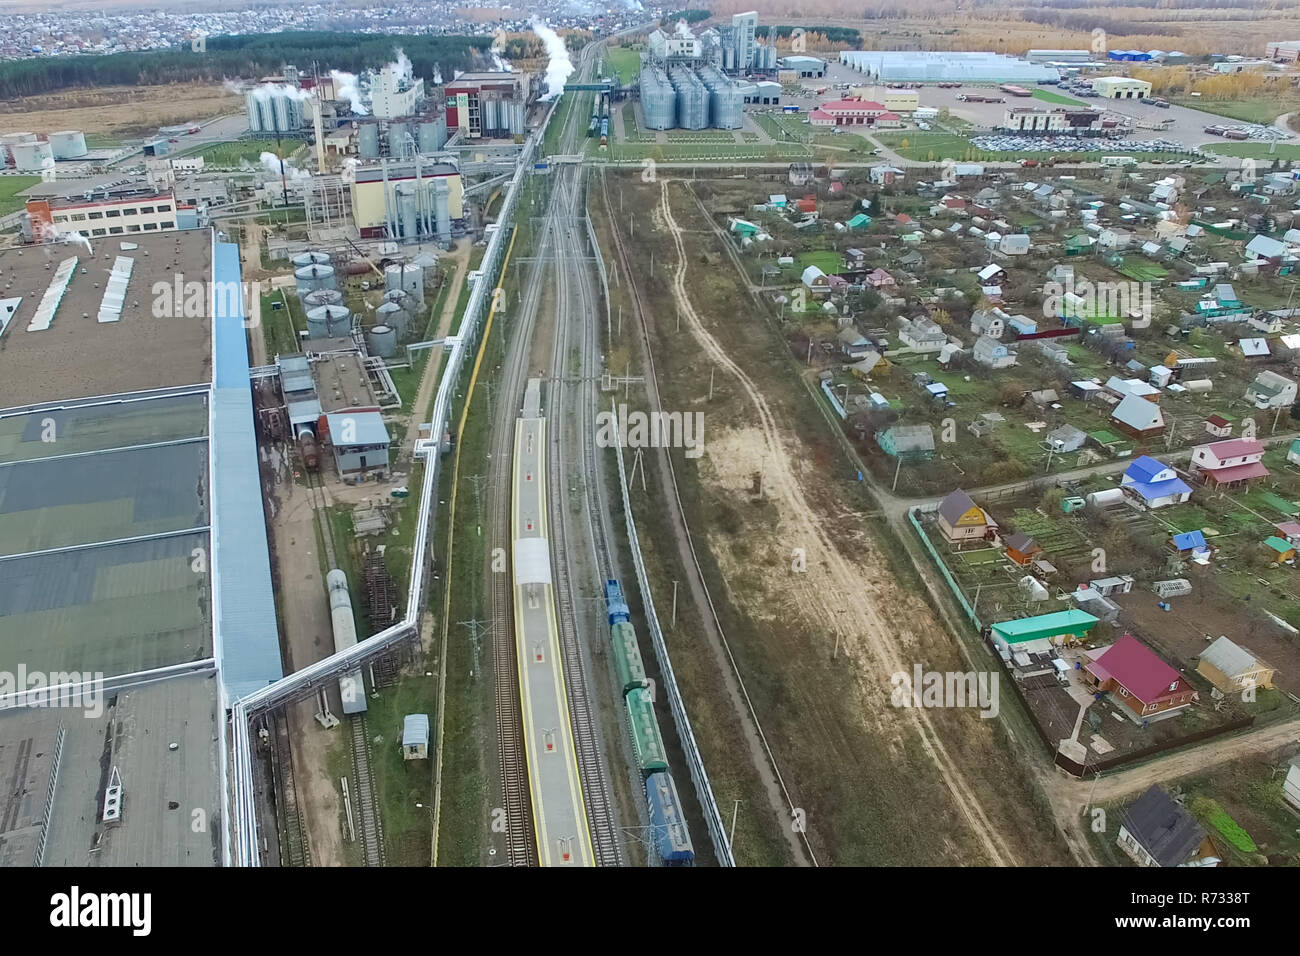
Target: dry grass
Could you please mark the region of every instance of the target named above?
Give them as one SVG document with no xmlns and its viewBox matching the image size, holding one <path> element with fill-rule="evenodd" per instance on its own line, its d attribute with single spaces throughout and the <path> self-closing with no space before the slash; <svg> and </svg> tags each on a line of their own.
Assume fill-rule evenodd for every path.
<svg viewBox="0 0 1300 956">
<path fill-rule="evenodd" d="M 77 128 L 92 136 L 127 139 L 153 133 L 160 126 L 172 125 L 235 111 L 243 107 L 240 97 L 215 84 L 193 83 L 142 87 L 120 86 L 77 90 L 26 97 L 0 104 L 0 125 L 44 132 Z"/>
</svg>

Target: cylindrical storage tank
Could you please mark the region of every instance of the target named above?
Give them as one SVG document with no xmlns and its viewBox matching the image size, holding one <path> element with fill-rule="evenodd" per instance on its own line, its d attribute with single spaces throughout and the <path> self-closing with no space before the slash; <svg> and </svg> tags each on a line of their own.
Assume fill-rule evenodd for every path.
<svg viewBox="0 0 1300 956">
<path fill-rule="evenodd" d="M 419 267 L 404 263 L 394 263 L 385 268 L 385 289 L 390 291 L 395 290 L 401 290 L 413 297 L 418 302 L 423 301 L 423 272 Z"/>
<path fill-rule="evenodd" d="M 511 135 L 522 135 L 525 131 L 525 108 L 522 102 L 516 100 L 510 102 L 510 116 L 509 131 Z"/>
<path fill-rule="evenodd" d="M 677 94 L 664 73 L 657 68 L 648 65 L 642 70 L 640 83 L 642 107 L 646 129 L 663 130 L 674 128 L 676 124 L 677 106 Z"/>
<path fill-rule="evenodd" d="M 450 211 L 450 189 L 445 177 L 437 177 L 434 181 L 434 198 L 436 231 L 439 241 L 449 242 L 451 238 Z M 420 293 L 422 297 L 422 288 Z"/>
<path fill-rule="evenodd" d="M 386 302 L 377 307 L 375 318 L 378 325 L 385 326 L 394 330 L 399 340 L 404 338 L 409 324 L 406 312 L 401 306 L 393 302 Z"/>
<path fill-rule="evenodd" d="M 418 237 L 417 218 L 417 203 L 414 189 L 400 188 L 396 192 L 398 212 L 402 237 L 408 240 L 412 240 Z"/>
<path fill-rule="evenodd" d="M 683 68 L 676 68 L 670 74 L 670 80 L 677 95 L 677 127 L 685 129 L 696 130 L 708 128 L 708 91 L 693 71 Z"/>
<path fill-rule="evenodd" d="M 446 120 L 444 116 L 440 116 L 436 121 L 423 122 L 419 126 L 419 132 L 418 136 L 420 153 L 425 154 L 436 152 L 442 149 L 446 142 L 447 136 Z"/>
<path fill-rule="evenodd" d="M 60 131 L 51 133 L 49 139 L 53 153 L 54 159 L 78 159 L 86 156 L 88 152 L 84 134 L 79 131 Z"/>
<path fill-rule="evenodd" d="M 20 143 L 29 143 L 38 141 L 35 133 L 31 132 L 16 132 L 14 133 L 0 134 L 0 145 L 9 146 Z"/>
<path fill-rule="evenodd" d="M 387 325 L 376 325 L 367 334 L 367 343 L 369 350 L 372 354 L 385 358 L 391 357 L 395 354 L 397 346 L 397 332 Z"/>
<path fill-rule="evenodd" d="M 9 149 L 14 161 L 15 169 L 21 171 L 38 172 L 52 165 L 54 161 L 53 150 L 48 142 L 24 142 L 10 145 Z"/>
<path fill-rule="evenodd" d="M 291 258 L 292 265 L 296 269 L 306 266 L 315 265 L 328 265 L 330 262 L 330 257 L 327 253 L 316 251 L 307 251 L 297 254 Z"/>
<path fill-rule="evenodd" d="M 332 266 L 323 264 L 312 264 L 295 269 L 295 277 L 299 298 L 305 297 L 308 293 L 322 289 L 333 289 L 337 288 L 334 270 Z"/>
<path fill-rule="evenodd" d="M 307 315 L 309 338 L 339 337 L 347 334 L 350 329 L 351 312 L 345 307 L 340 305 L 324 305 L 308 310 Z"/>
<path fill-rule="evenodd" d="M 724 68 L 729 71 L 735 70 L 736 64 L 735 49 L 732 47 L 726 47 L 723 52 L 723 56 Z"/>
<path fill-rule="evenodd" d="M 388 131 L 389 155 L 394 158 L 403 158 L 409 156 L 411 147 L 407 140 L 409 128 L 407 123 L 394 122 L 389 124 Z"/>
<path fill-rule="evenodd" d="M 481 95 L 479 112 L 480 122 L 480 133 L 484 136 L 490 136 L 495 128 L 496 112 L 496 100 Z"/>
<path fill-rule="evenodd" d="M 374 123 L 366 123 L 359 126 L 358 137 L 358 149 L 359 157 L 364 160 L 372 160 L 380 158 L 380 154 L 378 130 L 378 125 Z"/>
<path fill-rule="evenodd" d="M 328 305 L 342 305 L 343 301 L 342 293 L 335 289 L 320 289 L 309 293 L 302 298 L 302 303 L 305 309 L 313 309 Z"/>
</svg>

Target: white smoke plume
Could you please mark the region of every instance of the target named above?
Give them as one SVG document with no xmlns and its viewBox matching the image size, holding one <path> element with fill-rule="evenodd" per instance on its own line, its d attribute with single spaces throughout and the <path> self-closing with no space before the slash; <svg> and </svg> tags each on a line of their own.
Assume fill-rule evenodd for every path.
<svg viewBox="0 0 1300 956">
<path fill-rule="evenodd" d="M 286 158 L 283 162 L 283 175 L 288 181 L 296 183 L 309 181 L 311 177 L 309 173 L 296 167 L 293 163 Z M 270 152 L 261 152 L 259 159 L 262 165 L 276 177 L 281 176 L 281 158 Z"/>
<path fill-rule="evenodd" d="M 552 29 L 538 18 L 533 16 L 530 21 L 531 27 L 543 42 L 548 56 L 545 80 L 547 89 L 542 99 L 551 100 L 556 98 L 562 93 L 564 84 L 574 71 L 574 67 L 563 39 Z"/>
<path fill-rule="evenodd" d="M 675 33 L 678 37 L 691 38 L 693 35 L 688 25 L 684 19 L 677 21 Z"/>
<path fill-rule="evenodd" d="M 313 98 L 313 94 L 309 91 L 286 84 L 264 83 L 250 91 L 260 100 L 265 100 L 274 95 L 284 95 L 298 102 L 304 102 Z"/>
<path fill-rule="evenodd" d="M 499 71 L 506 72 L 513 72 L 511 65 L 494 49 L 491 53 L 494 68 Z"/>
<path fill-rule="evenodd" d="M 88 255 L 93 255 L 93 250 L 90 242 L 87 236 L 78 231 L 58 231 L 56 226 L 56 234 L 59 241 L 72 245 L 79 245 L 83 247 Z"/>
<path fill-rule="evenodd" d="M 357 115 L 368 115 L 369 110 L 363 103 L 357 75 L 343 71 L 331 70 L 330 74 L 334 84 L 336 98 L 348 100 L 353 113 Z"/>
<path fill-rule="evenodd" d="M 436 85 L 443 85 L 444 80 L 439 66 L 435 65 L 433 75 L 433 83 Z"/>
<path fill-rule="evenodd" d="M 400 47 L 396 51 L 396 60 L 388 66 L 394 68 L 399 75 L 409 78 L 413 78 L 413 70 L 412 63 Z"/>
</svg>

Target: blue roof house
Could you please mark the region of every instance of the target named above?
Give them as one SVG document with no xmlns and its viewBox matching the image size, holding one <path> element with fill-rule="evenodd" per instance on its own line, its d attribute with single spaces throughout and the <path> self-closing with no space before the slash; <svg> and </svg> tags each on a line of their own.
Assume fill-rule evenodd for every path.
<svg viewBox="0 0 1300 956">
<path fill-rule="evenodd" d="M 1176 552 L 1183 554 L 1190 552 L 1194 554 L 1200 554 L 1208 550 L 1202 531 L 1198 529 L 1172 536 L 1172 544 Z"/>
<path fill-rule="evenodd" d="M 1141 500 L 1148 508 L 1155 509 L 1185 502 L 1190 496 L 1191 488 L 1178 477 L 1172 468 L 1148 456 L 1141 456 L 1133 461 L 1123 475 L 1121 486 L 1125 491 Z"/>
</svg>

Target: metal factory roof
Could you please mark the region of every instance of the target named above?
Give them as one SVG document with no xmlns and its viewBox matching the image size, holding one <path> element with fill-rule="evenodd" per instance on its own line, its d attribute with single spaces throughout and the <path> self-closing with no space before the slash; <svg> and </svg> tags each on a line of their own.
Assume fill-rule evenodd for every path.
<svg viewBox="0 0 1300 956">
<path fill-rule="evenodd" d="M 389 444 L 390 437 L 380 413 L 371 411 L 333 413 L 326 416 L 331 443 L 336 447 Z"/>
<path fill-rule="evenodd" d="M 214 649 L 228 698 L 239 698 L 283 676 L 259 473 L 243 314 L 218 318 L 213 323 L 214 385 L 212 395 L 212 552 Z M 238 245 L 230 243 L 215 243 L 213 255 L 213 273 L 215 282 L 241 282 Z"/>
</svg>

